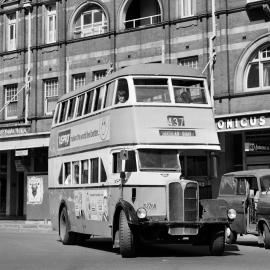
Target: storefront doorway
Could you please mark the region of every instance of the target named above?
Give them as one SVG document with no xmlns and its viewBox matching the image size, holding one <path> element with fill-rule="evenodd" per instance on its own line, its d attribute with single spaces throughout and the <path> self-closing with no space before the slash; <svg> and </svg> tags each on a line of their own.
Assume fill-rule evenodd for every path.
<svg viewBox="0 0 270 270">
<path fill-rule="evenodd" d="M 6 205 L 7 187 L 7 153 L 0 153 L 0 216 L 5 216 L 6 214 Z"/>
</svg>

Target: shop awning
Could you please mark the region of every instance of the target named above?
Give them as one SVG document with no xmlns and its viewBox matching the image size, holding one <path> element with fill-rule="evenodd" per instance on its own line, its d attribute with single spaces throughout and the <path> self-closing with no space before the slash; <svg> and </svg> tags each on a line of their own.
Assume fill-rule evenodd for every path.
<svg viewBox="0 0 270 270">
<path fill-rule="evenodd" d="M 49 145 L 49 133 L 44 133 L 40 134 L 36 133 L 38 134 L 28 134 L 24 136 L 19 136 L 0 138 L 0 151 L 9 150 L 24 149 L 33 148 L 44 147 L 48 147 Z"/>
</svg>

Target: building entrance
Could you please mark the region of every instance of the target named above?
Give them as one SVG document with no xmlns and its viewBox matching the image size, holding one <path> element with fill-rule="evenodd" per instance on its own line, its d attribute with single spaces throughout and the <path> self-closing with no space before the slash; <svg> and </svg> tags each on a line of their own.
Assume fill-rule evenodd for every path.
<svg viewBox="0 0 270 270">
<path fill-rule="evenodd" d="M 7 153 L 0 153 L 0 216 L 5 216 L 6 214 L 6 204 L 7 186 Z"/>
</svg>

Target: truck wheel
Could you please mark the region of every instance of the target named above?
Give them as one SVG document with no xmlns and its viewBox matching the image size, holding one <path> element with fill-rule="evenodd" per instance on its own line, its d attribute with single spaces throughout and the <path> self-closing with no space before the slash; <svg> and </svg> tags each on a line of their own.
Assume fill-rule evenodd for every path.
<svg viewBox="0 0 270 270">
<path fill-rule="evenodd" d="M 70 226 L 68 218 L 68 215 L 66 207 L 64 207 L 61 211 L 59 219 L 59 233 L 60 239 L 64 245 L 67 245 L 74 244 L 76 239 L 75 234 L 69 231 Z"/>
<path fill-rule="evenodd" d="M 265 224 L 263 226 L 263 237 L 264 245 L 265 249 L 270 249 L 270 234 L 268 226 Z"/>
<path fill-rule="evenodd" d="M 226 238 L 226 243 L 229 244 L 235 244 L 237 239 L 237 233 L 235 231 L 231 231 L 229 236 L 227 237 Z"/>
<path fill-rule="evenodd" d="M 123 257 L 134 257 L 136 253 L 135 238 L 134 234 L 133 233 L 129 227 L 126 216 L 123 210 L 121 210 L 119 220 L 119 237 L 120 253 L 122 256 Z"/>
<path fill-rule="evenodd" d="M 210 254 L 213 256 L 219 256 L 223 255 L 225 247 L 225 231 L 223 230 L 217 230 L 212 233 L 209 246 Z"/>
</svg>

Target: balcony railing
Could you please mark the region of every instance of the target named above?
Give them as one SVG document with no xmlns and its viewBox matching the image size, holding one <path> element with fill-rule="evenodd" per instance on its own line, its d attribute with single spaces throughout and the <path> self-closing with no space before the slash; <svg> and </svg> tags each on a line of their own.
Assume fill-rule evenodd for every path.
<svg viewBox="0 0 270 270">
<path fill-rule="evenodd" d="M 156 14 L 158 15 L 155 15 L 144 17 L 124 21 L 125 28 L 136 28 L 142 26 L 149 25 L 161 22 L 161 14 Z"/>
<path fill-rule="evenodd" d="M 79 34 L 83 37 L 87 36 L 103 34 L 104 33 L 107 31 L 107 24 L 105 21 L 104 23 L 92 24 L 80 26 L 76 27 L 74 32 L 75 34 Z"/>
</svg>

